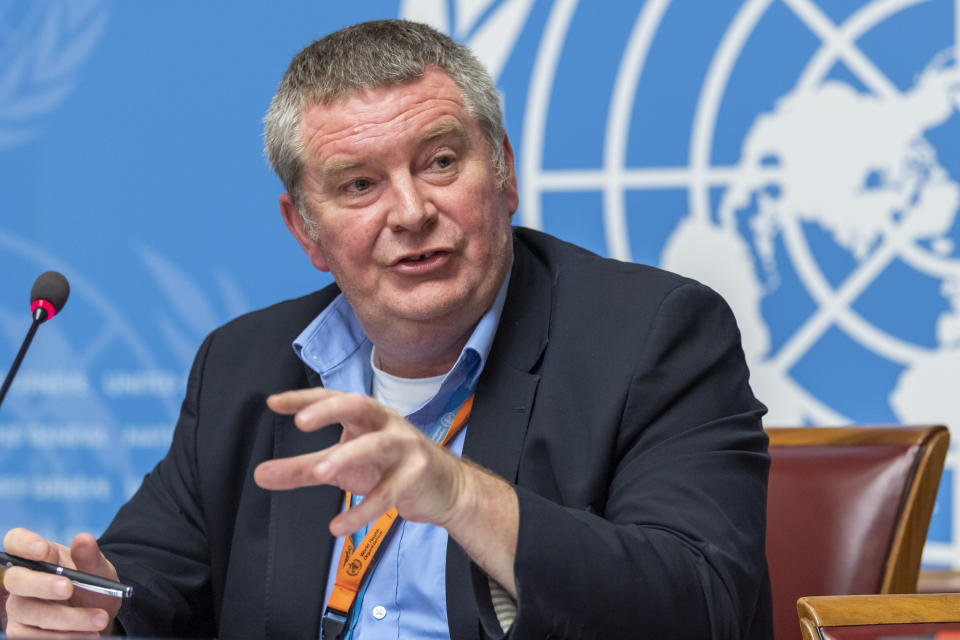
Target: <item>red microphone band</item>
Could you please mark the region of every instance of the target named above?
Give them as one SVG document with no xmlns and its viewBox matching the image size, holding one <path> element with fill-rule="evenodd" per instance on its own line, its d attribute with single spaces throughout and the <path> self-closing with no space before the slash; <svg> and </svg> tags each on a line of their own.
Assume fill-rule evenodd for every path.
<svg viewBox="0 0 960 640">
<path fill-rule="evenodd" d="M 54 306 L 49 301 L 42 299 L 36 299 L 31 305 L 31 314 L 36 312 L 37 308 L 41 308 L 45 310 L 47 314 L 47 320 L 53 317 L 56 313 Z"/>
</svg>

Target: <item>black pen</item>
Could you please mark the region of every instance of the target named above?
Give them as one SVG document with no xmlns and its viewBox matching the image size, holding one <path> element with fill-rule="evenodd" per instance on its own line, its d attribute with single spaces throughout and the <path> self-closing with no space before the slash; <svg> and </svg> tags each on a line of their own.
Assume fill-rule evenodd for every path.
<svg viewBox="0 0 960 640">
<path fill-rule="evenodd" d="M 0 551 L 0 567 L 8 568 L 16 566 L 40 572 L 61 575 L 67 578 L 76 586 L 82 589 L 119 598 L 130 597 L 133 591 L 133 587 L 99 576 L 63 567 L 55 564 L 39 561 L 34 561 Z"/>
</svg>

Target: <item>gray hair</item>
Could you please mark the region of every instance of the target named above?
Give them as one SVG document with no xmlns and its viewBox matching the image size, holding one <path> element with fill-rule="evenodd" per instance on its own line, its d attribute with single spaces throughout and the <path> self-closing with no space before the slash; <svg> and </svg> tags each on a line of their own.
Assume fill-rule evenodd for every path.
<svg viewBox="0 0 960 640">
<path fill-rule="evenodd" d="M 504 127 L 498 92 L 489 73 L 469 49 L 427 25 L 403 20 L 379 20 L 349 26 L 313 42 L 294 57 L 283 77 L 264 119 L 265 154 L 293 201 L 312 235 L 314 228 L 299 184 L 304 163 L 304 150 L 300 132 L 300 123 L 303 110 L 313 104 L 325 105 L 368 87 L 391 86 L 421 77 L 429 65 L 443 70 L 459 88 L 467 112 L 475 118 L 491 150 L 491 160 L 501 186 L 507 177 L 504 153 Z"/>
</svg>

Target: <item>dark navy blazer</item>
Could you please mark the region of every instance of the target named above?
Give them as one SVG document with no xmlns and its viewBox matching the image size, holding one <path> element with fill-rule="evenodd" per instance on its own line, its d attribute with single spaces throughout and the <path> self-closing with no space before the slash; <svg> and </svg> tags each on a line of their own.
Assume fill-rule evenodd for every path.
<svg viewBox="0 0 960 640">
<path fill-rule="evenodd" d="M 487 365 L 480 380 L 463 454 L 515 484 L 519 498 L 520 524 L 515 570 L 519 601 L 511 638 L 691 638 L 764 639 L 772 637 L 769 589 L 764 552 L 766 482 L 769 463 L 760 419 L 765 409 L 751 394 L 737 326 L 725 301 L 702 284 L 649 267 L 605 259 L 538 232 L 515 229 L 515 259 L 506 304 Z M 342 492 L 329 486 L 270 493 L 254 485 L 252 474 L 259 461 L 322 449 L 338 441 L 339 426 L 307 434 L 264 406 L 270 393 L 320 384 L 318 377 L 293 354 L 291 340 L 339 293 L 335 286 L 243 316 L 210 334 L 197 354 L 172 447 L 102 537 L 103 550 L 136 592 L 119 616 L 130 635 L 238 638 L 317 639 L 325 584 L 333 542 L 326 525 L 342 505 Z M 486 579 L 451 539 L 447 552 L 447 604 L 451 637 L 464 640 L 499 636 Z"/>
</svg>

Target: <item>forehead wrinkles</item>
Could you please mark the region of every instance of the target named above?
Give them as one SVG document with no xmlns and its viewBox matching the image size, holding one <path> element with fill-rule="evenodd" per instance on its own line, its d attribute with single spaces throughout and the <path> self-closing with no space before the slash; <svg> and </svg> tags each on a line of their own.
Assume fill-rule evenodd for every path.
<svg viewBox="0 0 960 640">
<path fill-rule="evenodd" d="M 304 113 L 301 133 L 305 150 L 315 160 L 321 160 L 325 149 L 331 145 L 340 143 L 361 145 L 389 136 L 398 142 L 405 138 L 417 138 L 434 121 L 442 119 L 448 123 L 441 126 L 447 131 L 458 128 L 464 129 L 463 119 L 469 117 L 457 95 L 451 96 L 442 91 L 425 95 L 421 91 L 411 95 L 395 90 L 388 92 L 374 90 L 328 105 L 314 105 L 307 108 Z"/>
</svg>

